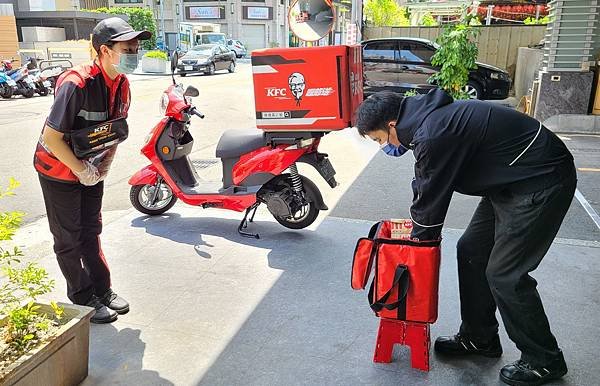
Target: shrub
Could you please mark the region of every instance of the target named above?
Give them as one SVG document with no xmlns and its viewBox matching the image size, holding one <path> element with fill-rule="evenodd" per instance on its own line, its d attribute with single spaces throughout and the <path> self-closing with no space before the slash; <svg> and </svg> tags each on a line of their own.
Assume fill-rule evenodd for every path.
<svg viewBox="0 0 600 386">
<path fill-rule="evenodd" d="M 165 60 L 165 61 L 168 60 L 168 57 L 166 53 L 162 51 L 154 50 L 155 51 L 150 51 L 145 54 L 144 53 L 144 57 L 160 59 Z"/>
<path fill-rule="evenodd" d="M 446 91 L 456 99 L 467 99 L 469 98 L 464 89 L 467 83 L 470 70 L 477 67 L 475 62 L 478 54 L 478 49 L 476 44 L 473 40 L 477 33 L 469 24 L 470 20 L 446 27 L 443 32 L 435 41 L 441 46 L 432 57 L 432 65 L 440 67 L 440 71 L 432 76 L 430 80 Z"/>
<path fill-rule="evenodd" d="M 40 307 L 34 303 L 38 297 L 51 291 L 54 285 L 54 280 L 49 279 L 47 272 L 32 261 L 26 264 L 21 262 L 22 252 L 18 247 L 7 250 L 1 242 L 10 241 L 21 224 L 24 213 L 16 211 L 0 212 L 0 263 L 3 276 L 0 279 L 0 317 L 6 317 L 6 323 L 0 330 L 2 334 L 0 344 L 0 382 L 2 377 L 2 371 L 4 367 L 44 341 L 51 336 L 51 327 L 57 325 L 64 309 L 51 302 L 54 313 L 53 317 L 38 312 Z M 10 179 L 8 188 L 0 190 L 0 198 L 12 196 L 19 184 L 15 179 Z"/>
<path fill-rule="evenodd" d="M 427 13 L 423 15 L 419 23 L 422 26 L 438 26 L 438 22 L 437 21 L 431 14 L 432 13 Z"/>
<path fill-rule="evenodd" d="M 405 8 L 399 6 L 399 4 L 394 0 L 366 0 L 364 7 L 364 12 L 365 18 L 369 23 L 369 25 L 377 27 L 388 26 L 409 26 L 410 23 L 407 17 Z"/>
<path fill-rule="evenodd" d="M 149 50 L 156 48 L 156 43 L 157 31 L 156 22 L 152 10 L 149 8 L 133 7 L 115 7 L 109 8 L 104 7 L 85 11 L 111 14 L 118 15 L 127 15 L 129 18 L 128 22 L 134 30 L 146 30 L 152 33 L 150 40 L 140 41 L 140 46 L 142 49 Z"/>
</svg>

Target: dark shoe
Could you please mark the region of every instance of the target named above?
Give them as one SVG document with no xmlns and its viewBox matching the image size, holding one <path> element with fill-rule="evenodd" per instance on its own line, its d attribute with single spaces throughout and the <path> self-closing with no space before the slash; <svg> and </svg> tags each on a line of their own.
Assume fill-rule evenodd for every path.
<svg viewBox="0 0 600 386">
<path fill-rule="evenodd" d="M 95 314 L 90 318 L 91 323 L 101 324 L 104 323 L 110 323 L 116 321 L 118 316 L 116 312 L 110 309 L 100 302 L 96 296 L 93 296 L 89 302 L 84 305 L 91 307 L 95 309 Z"/>
<path fill-rule="evenodd" d="M 470 340 L 470 339 L 460 334 L 457 334 L 453 336 L 445 336 L 437 338 L 434 345 L 434 350 L 439 353 L 444 354 L 457 356 L 468 355 L 478 355 L 486 357 L 495 358 L 502 356 L 502 349 L 499 338 L 497 334 L 490 342 L 484 343 Z"/>
<path fill-rule="evenodd" d="M 100 302 L 110 309 L 115 311 L 119 314 L 126 314 L 129 310 L 129 303 L 112 291 L 110 288 L 105 294 L 100 297 Z"/>
<path fill-rule="evenodd" d="M 500 372 L 500 378 L 505 384 L 516 386 L 538 386 L 563 377 L 568 371 L 564 358 L 561 356 L 546 366 L 535 366 L 523 360 L 519 360 L 509 365 L 504 366 Z"/>
</svg>

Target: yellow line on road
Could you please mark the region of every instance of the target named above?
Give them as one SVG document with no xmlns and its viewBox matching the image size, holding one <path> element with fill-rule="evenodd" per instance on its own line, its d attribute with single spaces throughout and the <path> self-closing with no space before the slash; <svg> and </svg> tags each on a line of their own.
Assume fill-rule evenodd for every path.
<svg viewBox="0 0 600 386">
<path fill-rule="evenodd" d="M 600 172 L 600 168 L 578 168 L 578 171 L 587 172 Z"/>
</svg>

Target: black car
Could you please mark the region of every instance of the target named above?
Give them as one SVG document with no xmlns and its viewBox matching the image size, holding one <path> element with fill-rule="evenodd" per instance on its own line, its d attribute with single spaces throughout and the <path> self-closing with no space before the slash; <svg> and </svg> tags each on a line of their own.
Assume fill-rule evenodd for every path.
<svg viewBox="0 0 600 386">
<path fill-rule="evenodd" d="M 223 70 L 227 70 L 231 73 L 235 72 L 236 62 L 236 54 L 223 45 L 217 44 L 203 44 L 195 46 L 187 52 L 178 60 L 177 69 L 177 73 L 182 77 L 192 73 L 203 73 L 209 75 L 213 75 L 216 71 Z"/>
<path fill-rule="evenodd" d="M 436 86 L 429 83 L 428 79 L 439 70 L 431 64 L 431 58 L 439 46 L 435 43 L 425 39 L 415 38 L 386 38 L 384 39 L 375 39 L 362 42 L 363 50 L 364 82 L 364 90 L 365 96 L 384 90 L 389 90 L 403 93 L 413 89 L 418 92 L 423 93 Z M 508 97 L 511 81 L 509 74 L 500 68 L 477 62 L 477 68 L 470 71 L 468 84 L 466 90 L 472 98 L 483 99 L 504 99 Z"/>
</svg>

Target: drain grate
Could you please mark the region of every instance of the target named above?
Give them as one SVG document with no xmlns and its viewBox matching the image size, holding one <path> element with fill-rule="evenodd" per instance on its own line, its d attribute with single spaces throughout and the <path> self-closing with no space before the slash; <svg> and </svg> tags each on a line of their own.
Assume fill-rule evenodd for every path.
<svg viewBox="0 0 600 386">
<path fill-rule="evenodd" d="M 191 161 L 193 165 L 196 169 L 206 169 L 217 164 L 218 164 L 219 160 L 214 159 L 210 159 L 204 160 L 200 159 L 202 160 L 193 160 Z"/>
</svg>

